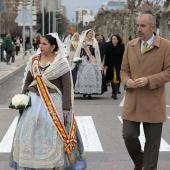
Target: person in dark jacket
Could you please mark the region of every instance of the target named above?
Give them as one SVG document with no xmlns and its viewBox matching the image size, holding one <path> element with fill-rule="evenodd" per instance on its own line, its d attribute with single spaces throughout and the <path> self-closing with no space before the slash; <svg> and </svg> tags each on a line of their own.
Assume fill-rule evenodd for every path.
<svg viewBox="0 0 170 170">
<path fill-rule="evenodd" d="M 13 46 L 13 42 L 11 36 L 11 35 L 9 32 L 4 39 L 4 47 L 7 55 L 6 58 L 6 64 L 10 65 L 8 64 L 10 64 L 10 59 L 12 56 Z"/>
<path fill-rule="evenodd" d="M 114 33 L 111 37 L 111 43 L 108 43 L 106 50 L 105 59 L 105 68 L 107 69 L 106 74 L 106 79 L 111 81 L 112 91 L 112 98 L 117 99 L 118 88 L 120 81 L 120 72 L 121 66 L 124 50 L 124 45 L 122 45 L 121 37 L 119 35 L 115 34 Z"/>
<path fill-rule="evenodd" d="M 100 35 L 98 34 L 96 34 L 95 37 L 98 43 L 100 53 L 101 59 L 102 64 L 103 63 L 104 55 L 104 44 L 100 39 Z"/>
</svg>

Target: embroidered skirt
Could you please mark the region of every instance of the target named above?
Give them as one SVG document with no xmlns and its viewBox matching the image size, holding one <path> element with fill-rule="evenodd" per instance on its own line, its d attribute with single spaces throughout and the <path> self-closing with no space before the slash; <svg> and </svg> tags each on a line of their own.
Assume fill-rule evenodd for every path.
<svg viewBox="0 0 170 170">
<path fill-rule="evenodd" d="M 88 60 L 86 56 L 83 56 L 82 58 L 82 62 L 79 66 L 77 73 L 76 81 L 75 86 L 75 93 L 79 94 L 101 94 L 102 92 L 102 76 L 101 72 L 98 68 L 97 64 L 90 60 L 90 59 Z"/>
<path fill-rule="evenodd" d="M 14 137 L 9 166 L 17 170 L 74 170 L 78 170 L 76 169 L 82 170 L 86 169 L 86 163 L 83 146 L 80 134 L 77 127 L 75 138 L 77 141 L 77 148 L 73 151 L 73 155 L 76 160 L 74 164 L 70 165 L 67 156 L 64 152 L 64 147 L 62 139 L 58 133 L 56 127 L 54 127 L 53 123 L 48 113 L 40 96 L 38 96 L 34 93 L 30 92 L 32 106 L 24 110 L 24 111 L 18 123 Z M 64 121 L 62 110 L 62 97 L 55 93 L 50 93 L 50 95 L 62 121 Z M 70 109 L 69 118 L 69 122 L 66 128 L 69 131 L 72 112 Z"/>
</svg>

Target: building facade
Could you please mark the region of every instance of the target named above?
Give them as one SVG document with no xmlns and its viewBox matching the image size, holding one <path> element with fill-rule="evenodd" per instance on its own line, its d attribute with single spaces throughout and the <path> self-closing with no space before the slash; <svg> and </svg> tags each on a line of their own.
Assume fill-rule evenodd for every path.
<svg viewBox="0 0 170 170">
<path fill-rule="evenodd" d="M 109 2 L 108 2 L 107 6 L 107 10 L 117 10 L 115 11 L 121 10 L 119 11 L 125 10 L 125 6 L 126 6 L 125 2 L 115 1 L 111 1 Z"/>
<path fill-rule="evenodd" d="M 81 23 L 79 22 L 83 21 L 83 16 L 88 15 L 89 16 L 93 16 L 93 11 L 89 9 L 82 8 L 78 8 L 78 10 L 76 12 L 76 22 Z"/>
</svg>

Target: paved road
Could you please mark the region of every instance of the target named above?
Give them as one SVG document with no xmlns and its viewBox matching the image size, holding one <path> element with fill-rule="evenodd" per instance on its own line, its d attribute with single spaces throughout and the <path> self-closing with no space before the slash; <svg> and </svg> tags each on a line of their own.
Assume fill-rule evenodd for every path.
<svg viewBox="0 0 170 170">
<path fill-rule="evenodd" d="M 77 121 L 83 138 L 86 142 L 84 143 L 86 151 L 87 161 L 88 166 L 87 170 L 133 170 L 133 164 L 130 159 L 125 148 L 122 138 L 122 124 L 120 119 L 122 107 L 121 107 L 124 94 L 121 88 L 122 94 L 118 95 L 118 100 L 111 99 L 111 90 L 108 86 L 108 92 L 103 95 L 99 96 L 94 96 L 91 100 L 84 98 L 80 95 L 75 95 L 75 112 Z M 23 75 L 24 69 L 23 69 L 12 77 L 0 85 L 0 117 L 1 115 L 0 124 L 0 170 L 8 170 L 12 169 L 8 167 L 8 163 L 9 153 L 11 140 L 12 133 L 15 129 L 13 125 L 9 133 L 8 129 L 12 123 L 15 123 L 15 118 L 18 114 L 17 111 L 8 109 L 7 104 L 11 99 L 14 95 L 19 93 L 22 82 Z M 170 129 L 170 119 L 169 118 L 164 125 L 162 138 L 162 142 L 158 166 L 158 170 L 170 170 Z M 167 86 L 167 106 L 168 116 L 170 117 L 170 83 Z M 4 151 L 2 148 L 2 143 L 5 143 L 6 150 Z M 4 139 L 8 132 L 8 137 L 4 140 Z M 144 139 L 141 135 L 141 141 Z"/>
</svg>

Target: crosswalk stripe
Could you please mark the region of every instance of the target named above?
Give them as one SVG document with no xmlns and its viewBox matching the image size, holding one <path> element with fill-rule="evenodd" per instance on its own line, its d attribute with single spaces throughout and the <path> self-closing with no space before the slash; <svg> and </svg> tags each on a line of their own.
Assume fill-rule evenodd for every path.
<svg viewBox="0 0 170 170">
<path fill-rule="evenodd" d="M 102 152 L 103 151 L 98 135 L 95 127 L 91 116 L 76 116 L 76 121 L 80 131 L 82 138 L 84 146 L 85 151 L 90 152 L 94 152 L 94 151 L 98 152 Z M 16 116 L 9 128 L 2 140 L 0 144 L 0 153 L 8 153 L 11 151 L 12 143 L 16 127 L 18 119 L 18 116 Z"/>
<path fill-rule="evenodd" d="M 123 107 L 125 98 L 125 96 L 124 96 L 119 105 L 119 106 Z"/>
<path fill-rule="evenodd" d="M 0 110 L 8 110 L 10 108 L 4 107 L 5 108 L 2 107 L 1 106 Z"/>
<path fill-rule="evenodd" d="M 145 138 L 143 127 L 142 122 L 140 125 L 140 134 L 139 139 L 141 144 L 142 150 L 144 150 Z M 162 138 L 161 137 L 160 151 L 170 151 L 170 145 Z M 121 122 L 122 124 L 123 122 L 120 116 L 118 116 L 118 118 Z"/>
<path fill-rule="evenodd" d="M 14 135 L 16 127 L 18 120 L 18 116 L 16 116 L 13 121 L 5 135 L 2 140 L 0 144 L 0 152 L 5 153 L 7 153 L 11 151 L 12 143 L 12 142 Z"/>
<path fill-rule="evenodd" d="M 95 127 L 91 116 L 76 116 L 76 121 L 78 125 L 82 138 L 84 146 L 85 151 L 96 151 L 101 152 L 103 151 L 98 135 Z"/>
<path fill-rule="evenodd" d="M 125 96 L 124 96 L 121 101 L 119 105 L 121 107 L 123 107 L 125 99 Z M 166 105 L 166 107 L 170 107 L 170 105 Z"/>
</svg>

